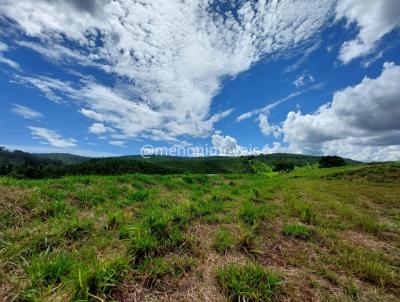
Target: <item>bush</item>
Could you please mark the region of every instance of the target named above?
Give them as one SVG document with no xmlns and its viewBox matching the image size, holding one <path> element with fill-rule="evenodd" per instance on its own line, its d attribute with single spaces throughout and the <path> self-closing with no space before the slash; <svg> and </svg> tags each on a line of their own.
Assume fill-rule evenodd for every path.
<svg viewBox="0 0 400 302">
<path fill-rule="evenodd" d="M 231 301 L 273 301 L 277 288 L 280 283 L 280 278 L 273 273 L 266 270 L 261 266 L 252 264 L 243 266 L 240 266 L 236 264 L 230 264 L 217 270 L 217 278 L 218 282 L 224 291 L 229 297 Z"/>
<path fill-rule="evenodd" d="M 319 161 L 319 167 L 321 168 L 338 167 L 346 165 L 346 163 L 344 159 L 338 156 L 323 156 Z"/>
<path fill-rule="evenodd" d="M 276 163 L 275 163 L 273 167 L 273 171 L 276 172 L 288 172 L 293 171 L 295 167 L 295 163 L 291 161 L 280 161 Z"/>
</svg>

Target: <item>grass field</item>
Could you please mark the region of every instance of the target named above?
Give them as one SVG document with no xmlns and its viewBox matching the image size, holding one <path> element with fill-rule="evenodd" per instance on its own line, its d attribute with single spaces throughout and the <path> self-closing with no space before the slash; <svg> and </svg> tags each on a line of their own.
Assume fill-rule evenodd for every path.
<svg viewBox="0 0 400 302">
<path fill-rule="evenodd" d="M 363 165 L 324 169 L 305 167 L 286 174 L 204 175 L 183 175 L 155 176 L 142 175 L 66 177 L 52 180 L 18 180 L 10 178 L 0 178 L 0 300 L 57 301 L 339 301 L 397 301 L 400 294 L 400 164 Z"/>
</svg>

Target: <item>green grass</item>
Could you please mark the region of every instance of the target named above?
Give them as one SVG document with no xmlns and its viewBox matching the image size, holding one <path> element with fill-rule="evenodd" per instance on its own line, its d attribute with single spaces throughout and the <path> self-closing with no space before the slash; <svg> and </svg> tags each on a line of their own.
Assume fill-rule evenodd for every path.
<svg viewBox="0 0 400 302">
<path fill-rule="evenodd" d="M 178 278 L 185 273 L 191 270 L 195 263 L 194 259 L 190 257 L 186 256 L 182 257 L 178 257 L 174 256 L 174 257 L 167 259 L 161 257 L 149 258 L 140 265 L 138 269 L 141 274 L 143 274 L 144 280 L 146 287 L 154 287 L 160 281 L 168 277 Z"/>
<path fill-rule="evenodd" d="M 236 242 L 234 237 L 230 231 L 226 229 L 222 228 L 221 228 L 215 232 L 213 240 L 213 247 L 218 253 L 223 254 L 224 254 L 235 247 Z"/>
<path fill-rule="evenodd" d="M 311 296 L 331 301 L 358 299 L 362 301 L 395 301 L 399 295 L 400 265 L 399 257 L 400 227 L 400 179 L 396 163 L 367 166 L 358 165 L 323 169 L 314 166 L 299 168 L 286 174 L 271 173 L 267 166 L 254 163 L 253 167 L 260 170 L 260 174 L 234 175 L 165 175 L 76 176 L 57 179 L 35 180 L 0 177 L 0 296 L 7 301 L 113 301 L 128 300 L 139 293 L 142 300 L 185 300 L 189 291 L 195 301 L 210 300 L 258 301 L 297 299 L 307 293 Z M 390 175 L 390 180 L 379 179 Z M 280 271 L 277 278 L 273 271 Z"/>
<path fill-rule="evenodd" d="M 307 240 L 308 239 L 312 236 L 312 232 L 309 227 L 305 226 L 307 225 L 297 224 L 285 224 L 283 228 L 283 234 L 286 236 L 291 236 L 296 238 L 301 239 Z"/>
<path fill-rule="evenodd" d="M 217 279 L 219 284 L 229 297 L 231 301 L 274 301 L 277 295 L 277 290 L 281 280 L 275 273 L 268 271 L 264 268 L 258 265 L 251 264 L 242 266 L 235 264 L 230 264 L 217 270 Z"/>
</svg>

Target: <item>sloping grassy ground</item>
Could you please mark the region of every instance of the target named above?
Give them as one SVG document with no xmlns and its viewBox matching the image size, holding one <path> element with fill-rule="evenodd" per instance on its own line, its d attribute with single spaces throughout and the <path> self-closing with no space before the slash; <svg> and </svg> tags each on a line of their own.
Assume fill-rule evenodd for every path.
<svg viewBox="0 0 400 302">
<path fill-rule="evenodd" d="M 397 301 L 400 294 L 400 173 L 390 165 L 375 165 L 371 167 L 347 167 L 333 169 L 301 168 L 287 174 L 249 175 L 186 175 L 154 176 L 141 175 L 68 177 L 52 180 L 18 180 L 0 177 L 0 300 L 59 301 L 288 301 Z"/>
</svg>

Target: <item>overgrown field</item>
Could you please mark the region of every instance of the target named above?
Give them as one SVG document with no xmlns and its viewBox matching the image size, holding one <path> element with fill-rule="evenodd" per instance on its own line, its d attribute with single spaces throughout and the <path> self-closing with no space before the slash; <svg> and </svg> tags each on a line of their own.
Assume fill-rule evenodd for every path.
<svg viewBox="0 0 400 302">
<path fill-rule="evenodd" d="M 383 164 L 370 166 L 352 166 L 324 169 L 305 167 L 286 174 L 208 175 L 179 175 L 157 176 L 140 175 L 67 177 L 53 180 L 18 180 L 10 178 L 0 178 L 0 300 L 57 301 L 336 301 L 398 301 L 400 294 L 400 164 Z"/>
</svg>

